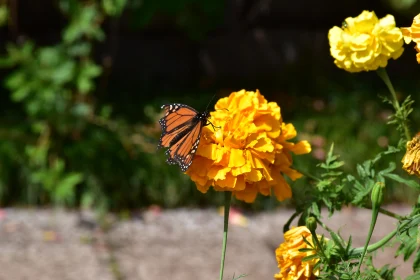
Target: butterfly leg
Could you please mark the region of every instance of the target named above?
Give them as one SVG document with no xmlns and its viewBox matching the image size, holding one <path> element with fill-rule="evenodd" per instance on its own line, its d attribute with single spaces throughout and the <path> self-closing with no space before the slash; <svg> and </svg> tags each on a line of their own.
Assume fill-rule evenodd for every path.
<svg viewBox="0 0 420 280">
<path fill-rule="evenodd" d="M 209 121 L 207 121 L 206 125 L 211 125 L 215 131 L 216 128 L 220 129 L 222 127 L 220 126 L 215 126 Z"/>
</svg>

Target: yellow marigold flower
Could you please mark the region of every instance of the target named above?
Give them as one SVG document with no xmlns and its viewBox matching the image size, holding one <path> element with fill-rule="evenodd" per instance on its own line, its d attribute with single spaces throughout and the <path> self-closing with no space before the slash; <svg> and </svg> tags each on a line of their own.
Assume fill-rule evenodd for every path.
<svg viewBox="0 0 420 280">
<path fill-rule="evenodd" d="M 192 164 L 186 172 L 196 184 L 198 190 L 205 193 L 212 185 L 216 191 L 231 191 L 237 199 L 252 203 L 259 192 L 264 195 L 271 195 L 271 189 L 280 201 L 291 197 L 291 189 L 283 176 L 284 174 L 293 180 L 302 177 L 300 173 L 290 167 L 292 163 L 291 152 L 298 155 L 311 152 L 311 145 L 306 141 L 294 143 L 288 141 L 296 136 L 296 131 L 293 125 L 284 123 L 282 119 L 279 106 L 274 102 L 269 102 L 262 96 L 258 90 L 255 92 L 242 90 L 233 93 L 228 97 L 220 99 L 215 105 L 216 111 L 211 113 L 211 121 L 215 127 L 207 126 L 203 128 L 200 144 Z"/>
<path fill-rule="evenodd" d="M 356 72 L 376 70 L 380 67 L 386 67 L 387 63 L 390 58 L 397 59 L 403 52 L 403 36 L 401 30 L 396 25 L 393 15 L 388 15 L 379 20 L 374 12 L 363 11 L 360 15 L 354 18 L 348 17 L 341 28 L 336 26 L 330 29 L 328 35 L 330 46 L 330 52 L 334 59 L 334 63 L 339 67 L 349 72 Z"/>
<path fill-rule="evenodd" d="M 403 158 L 402 161 L 403 165 L 403 169 L 407 171 L 410 175 L 415 175 L 419 177 L 420 177 L 420 133 L 417 133 L 411 141 L 407 142 L 406 147 L 406 153 Z"/>
<path fill-rule="evenodd" d="M 276 250 L 276 257 L 280 271 L 279 273 L 274 275 L 274 279 L 289 280 L 298 280 L 315 279 L 315 276 L 319 276 L 319 270 L 314 271 L 313 268 L 319 259 L 314 259 L 303 262 L 302 259 L 315 253 L 314 251 L 300 252 L 299 249 L 303 249 L 310 248 L 308 244 L 303 239 L 304 236 L 307 241 L 313 245 L 312 240 L 312 235 L 306 226 L 302 226 L 298 227 L 295 227 L 284 233 L 284 241 Z"/>
<path fill-rule="evenodd" d="M 402 34 L 403 34 L 405 43 L 408 44 L 412 41 L 416 43 L 415 49 L 418 52 L 416 56 L 418 64 L 419 62 L 420 64 L 420 14 L 418 14 L 413 20 L 412 26 L 407 28 L 401 28 Z"/>
</svg>

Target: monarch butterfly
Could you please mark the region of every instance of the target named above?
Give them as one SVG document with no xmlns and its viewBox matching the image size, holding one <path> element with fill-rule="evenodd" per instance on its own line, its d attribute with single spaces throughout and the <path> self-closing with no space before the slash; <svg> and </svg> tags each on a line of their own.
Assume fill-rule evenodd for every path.
<svg viewBox="0 0 420 280">
<path fill-rule="evenodd" d="M 164 105 L 160 108 L 165 109 L 165 116 L 158 121 L 162 129 L 162 133 L 159 141 L 158 148 L 169 147 L 169 148 L 165 153 L 168 157 L 166 161 L 169 164 L 178 164 L 183 172 L 187 170 L 191 164 L 198 147 L 200 140 L 202 128 L 210 124 L 213 125 L 208 119 L 210 115 L 208 111 L 200 113 L 188 105 L 175 103 L 175 104 Z"/>
</svg>

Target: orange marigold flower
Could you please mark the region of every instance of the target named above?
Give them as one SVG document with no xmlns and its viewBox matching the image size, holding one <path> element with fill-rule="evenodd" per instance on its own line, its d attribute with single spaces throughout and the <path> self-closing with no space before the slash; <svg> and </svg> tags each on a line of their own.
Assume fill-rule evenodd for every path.
<svg viewBox="0 0 420 280">
<path fill-rule="evenodd" d="M 403 34 L 405 43 L 408 44 L 412 41 L 416 43 L 415 49 L 418 52 L 416 56 L 417 60 L 417 61 L 420 65 L 420 14 L 418 14 L 413 20 L 412 26 L 410 27 L 405 28 L 401 28 L 402 34 Z"/>
<path fill-rule="evenodd" d="M 417 133 L 412 140 L 407 142 L 406 147 L 406 153 L 403 158 L 402 161 L 403 165 L 403 169 L 407 171 L 410 175 L 415 175 L 419 177 L 420 177 L 420 133 Z"/>
<path fill-rule="evenodd" d="M 255 92 L 242 90 L 233 93 L 228 97 L 220 99 L 215 106 L 216 111 L 211 113 L 211 121 L 215 128 L 208 126 L 203 128 L 200 144 L 192 164 L 186 172 L 196 184 L 198 190 L 205 193 L 212 185 L 216 191 L 231 191 L 237 199 L 250 203 L 254 201 L 258 193 L 270 196 L 272 188 L 278 200 L 283 200 L 291 197 L 291 189 L 283 176 L 286 175 L 293 180 L 302 177 L 300 173 L 291 168 L 292 160 L 291 153 L 299 155 L 311 152 L 311 145 L 306 141 L 294 143 L 288 141 L 296 136 L 296 131 L 293 125 L 284 123 L 282 119 L 279 106 L 274 102 L 269 102 L 262 96 L 258 90 Z"/>
<path fill-rule="evenodd" d="M 305 237 L 308 242 L 313 245 L 312 240 L 312 235 L 306 226 L 301 226 L 299 227 L 295 227 L 284 233 L 284 241 L 276 250 L 276 257 L 280 271 L 280 272 L 274 275 L 274 279 L 289 280 L 298 280 L 315 279 L 315 277 L 319 275 L 319 270 L 313 270 L 314 265 L 320 260 L 316 258 L 303 262 L 302 259 L 315 253 L 315 251 L 310 251 L 302 252 L 298 249 L 303 249 L 312 248 L 304 241 L 303 237 Z"/>
</svg>

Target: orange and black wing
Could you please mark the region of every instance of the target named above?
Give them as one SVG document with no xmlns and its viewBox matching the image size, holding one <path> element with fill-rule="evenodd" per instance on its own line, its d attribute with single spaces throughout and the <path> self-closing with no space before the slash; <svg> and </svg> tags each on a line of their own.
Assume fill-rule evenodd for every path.
<svg viewBox="0 0 420 280">
<path fill-rule="evenodd" d="M 165 109 L 165 115 L 159 122 L 162 128 L 162 134 L 157 148 L 165 147 L 169 147 L 165 154 L 168 156 L 167 161 L 170 164 L 178 164 L 183 172 L 185 172 L 191 164 L 199 143 L 201 134 L 202 127 L 207 123 L 208 113 L 198 113 L 195 109 L 183 104 L 172 104 L 170 105 L 163 105 L 162 108 Z"/>
<path fill-rule="evenodd" d="M 187 133 L 182 137 L 173 145 L 165 152 L 168 157 L 167 161 L 171 164 L 178 164 L 183 172 L 187 170 L 192 163 L 193 159 L 198 147 L 200 141 L 201 133 L 202 128 L 205 123 L 201 121 L 199 121 L 192 126 L 191 126 Z"/>
<path fill-rule="evenodd" d="M 193 108 L 183 104 L 171 104 L 169 105 L 163 105 L 161 109 L 165 109 L 165 113 L 164 117 L 159 120 L 162 130 L 162 134 L 158 144 L 158 148 L 165 147 L 169 147 L 176 143 L 187 131 L 194 123 L 195 118 L 199 113 Z"/>
</svg>

